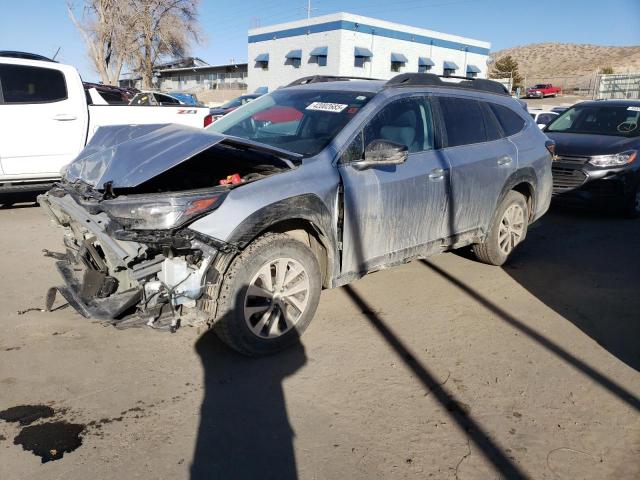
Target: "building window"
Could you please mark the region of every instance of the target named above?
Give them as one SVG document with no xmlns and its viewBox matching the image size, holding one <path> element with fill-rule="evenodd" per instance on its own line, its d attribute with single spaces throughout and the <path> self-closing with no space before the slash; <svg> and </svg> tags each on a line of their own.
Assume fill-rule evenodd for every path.
<svg viewBox="0 0 640 480">
<path fill-rule="evenodd" d="M 286 54 L 285 59 L 285 64 L 293 66 L 295 68 L 299 68 L 301 65 L 302 51 L 301 49 L 297 49 L 291 51 Z"/>
<path fill-rule="evenodd" d="M 362 47 L 354 47 L 354 66 L 358 68 L 363 68 L 366 62 L 370 60 L 373 55 L 369 49 Z"/>
<path fill-rule="evenodd" d="M 364 68 L 365 64 L 369 59 L 368 57 L 360 57 L 356 56 L 354 60 L 354 67 L 360 68 Z"/>
<path fill-rule="evenodd" d="M 429 65 L 419 65 L 418 72 L 421 73 L 428 73 L 431 69 L 432 67 Z"/>
<path fill-rule="evenodd" d="M 481 71 L 479 68 L 474 65 L 470 64 L 467 67 L 466 72 L 467 78 L 476 78 Z"/>
<path fill-rule="evenodd" d="M 315 63 L 319 66 L 323 67 L 327 65 L 328 47 L 315 47 L 310 53 L 310 63 Z"/>
<path fill-rule="evenodd" d="M 255 68 L 260 68 L 263 70 L 268 70 L 269 57 L 269 53 L 265 53 L 258 55 L 255 59 Z"/>
<path fill-rule="evenodd" d="M 451 61 L 445 61 L 443 65 L 443 75 L 446 77 L 455 75 L 458 68 L 457 64 Z"/>
<path fill-rule="evenodd" d="M 405 66 L 408 61 L 407 57 L 400 53 L 391 53 L 390 59 L 391 63 L 391 72 L 400 72 L 403 66 Z"/>
</svg>

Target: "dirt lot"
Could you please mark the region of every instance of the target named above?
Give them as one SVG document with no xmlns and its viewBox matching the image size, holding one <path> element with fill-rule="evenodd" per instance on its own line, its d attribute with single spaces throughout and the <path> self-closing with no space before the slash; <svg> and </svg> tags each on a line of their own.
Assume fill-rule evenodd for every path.
<svg viewBox="0 0 640 480">
<path fill-rule="evenodd" d="M 52 260 L 41 256 L 42 248 L 59 249 L 61 232 L 48 223 L 41 208 L 0 208 L 0 287 L 3 292 L 0 315 L 0 410 L 22 405 L 49 405 L 53 416 L 34 421 L 31 426 L 54 424 L 43 454 L 62 459 L 46 462 L 13 442 L 24 443 L 35 431 L 14 422 L 0 421 L 0 479 L 203 479 L 294 479 L 393 479 L 397 478 L 472 479 L 510 478 L 565 479 L 638 479 L 640 470 L 640 221 L 555 209 L 531 229 L 527 240 L 504 269 L 478 264 L 461 254 L 446 254 L 368 276 L 350 286 L 323 293 L 319 311 L 298 349 L 260 360 L 244 358 L 228 350 L 210 334 L 185 327 L 173 335 L 144 329 L 123 331 L 87 321 L 68 308 L 49 313 L 22 310 L 42 306 L 45 289 L 58 282 Z M 81 445 L 64 445 L 58 437 L 75 429 L 80 432 Z"/>
</svg>

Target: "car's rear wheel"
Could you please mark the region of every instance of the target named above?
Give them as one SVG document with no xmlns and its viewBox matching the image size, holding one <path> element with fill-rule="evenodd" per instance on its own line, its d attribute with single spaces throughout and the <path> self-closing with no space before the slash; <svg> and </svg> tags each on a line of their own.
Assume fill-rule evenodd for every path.
<svg viewBox="0 0 640 480">
<path fill-rule="evenodd" d="M 315 314 L 321 291 L 321 275 L 317 259 L 308 246 L 285 234 L 268 233 L 254 241 L 233 261 L 224 277 L 219 298 L 218 314 L 214 324 L 214 330 L 221 340 L 241 353 L 254 356 L 269 354 L 279 351 L 297 342 Z"/>
<path fill-rule="evenodd" d="M 509 191 L 499 206 L 489 232 L 484 242 L 474 245 L 473 250 L 476 257 L 481 261 L 488 264 L 499 266 L 505 263 L 511 253 L 526 237 L 529 214 L 526 198 L 520 193 L 515 191 Z"/>
</svg>

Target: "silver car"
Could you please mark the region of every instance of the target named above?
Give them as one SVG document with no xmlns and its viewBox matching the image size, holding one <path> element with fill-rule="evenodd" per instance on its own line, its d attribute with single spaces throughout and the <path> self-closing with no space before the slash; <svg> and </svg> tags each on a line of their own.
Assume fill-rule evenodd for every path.
<svg viewBox="0 0 640 480">
<path fill-rule="evenodd" d="M 342 286 L 368 273 L 447 250 L 472 245 L 478 260 L 500 266 L 527 234 L 527 227 L 549 208 L 552 187 L 551 160 L 553 145 L 523 108 L 499 84 L 486 80 L 441 79 L 431 74 L 402 74 L 389 81 L 310 77 L 252 101 L 202 130 L 176 125 L 101 127 L 79 157 L 66 168 L 62 182 L 38 199 L 65 231 L 66 253 L 52 253 L 65 284 L 55 288 L 84 316 L 104 320 L 120 328 L 145 325 L 175 331 L 183 322 L 208 322 L 226 344 L 247 355 L 269 354 L 296 342 L 315 314 L 322 289 Z"/>
</svg>

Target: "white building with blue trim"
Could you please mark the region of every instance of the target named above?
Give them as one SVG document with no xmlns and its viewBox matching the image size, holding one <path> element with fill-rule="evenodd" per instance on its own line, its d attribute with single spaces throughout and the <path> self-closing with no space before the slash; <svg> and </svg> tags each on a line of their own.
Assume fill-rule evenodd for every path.
<svg viewBox="0 0 640 480">
<path fill-rule="evenodd" d="M 473 39 L 404 25 L 347 13 L 338 13 L 253 29 L 248 32 L 248 91 L 264 87 L 271 91 L 301 77 L 313 75 L 327 75 L 369 77 L 387 79 L 404 72 L 431 72 L 436 74 L 478 77 L 486 77 L 490 43 Z"/>
</svg>

